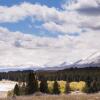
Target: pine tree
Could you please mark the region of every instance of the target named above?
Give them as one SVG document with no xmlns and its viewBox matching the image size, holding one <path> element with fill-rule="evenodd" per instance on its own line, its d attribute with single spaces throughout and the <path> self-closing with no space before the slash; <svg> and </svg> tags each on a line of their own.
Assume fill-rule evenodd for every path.
<svg viewBox="0 0 100 100">
<path fill-rule="evenodd" d="M 97 83 L 96 80 L 93 80 L 91 83 L 90 89 L 91 87 L 91 93 L 94 93 L 98 91 L 97 87 Z"/>
<path fill-rule="evenodd" d="M 42 80 L 40 84 L 40 92 L 47 93 L 48 93 L 48 85 L 47 80 Z"/>
<path fill-rule="evenodd" d="M 66 94 L 70 93 L 70 89 L 71 91 L 70 87 L 70 83 L 68 82 L 66 82 L 65 91 L 65 93 L 68 93 Z"/>
<path fill-rule="evenodd" d="M 20 90 L 18 84 L 16 84 L 14 88 L 14 94 L 18 96 L 20 95 Z"/>
<path fill-rule="evenodd" d="M 53 87 L 53 93 L 56 94 L 60 94 L 60 92 L 59 85 L 57 81 L 55 81 Z"/>
<path fill-rule="evenodd" d="M 30 72 L 28 76 L 27 82 L 25 83 L 27 83 L 26 88 L 26 94 L 29 94 L 27 95 L 32 94 L 38 91 L 38 82 L 34 73 Z"/>
<path fill-rule="evenodd" d="M 24 82 L 20 88 L 20 93 L 21 95 L 25 95 L 25 92 L 26 86 Z"/>
<path fill-rule="evenodd" d="M 92 89 L 91 91 L 91 85 L 92 79 L 89 77 L 87 77 L 86 82 L 86 86 L 83 91 L 87 93 L 91 93 Z"/>
</svg>

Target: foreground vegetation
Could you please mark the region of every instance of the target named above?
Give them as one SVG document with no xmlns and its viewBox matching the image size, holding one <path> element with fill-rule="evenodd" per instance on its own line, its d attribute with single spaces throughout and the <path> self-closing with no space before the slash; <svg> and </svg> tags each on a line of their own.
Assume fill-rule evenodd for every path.
<svg viewBox="0 0 100 100">
<path fill-rule="evenodd" d="M 89 80 L 86 82 L 82 81 L 76 82 L 60 81 L 54 80 L 56 81 L 48 81 L 44 78 L 43 80 L 39 81 L 35 73 L 31 72 L 30 72 L 27 77 L 27 81 L 25 82 L 21 82 L 15 85 L 15 87 L 13 91 L 8 92 L 8 96 L 12 96 L 15 95 L 19 96 L 24 95 L 32 95 L 38 92 L 45 94 L 51 94 L 55 95 L 62 94 L 69 94 L 73 92 L 71 91 L 80 91 L 86 93 L 95 93 L 99 92 L 99 88 L 97 87 L 99 87 L 96 80 L 91 81 Z"/>
<path fill-rule="evenodd" d="M 16 83 L 14 90 L 8 92 L 8 96 L 14 95 L 19 96 L 24 96 L 33 95 L 38 92 L 40 92 L 44 94 L 51 95 L 51 94 L 53 95 L 70 94 L 74 91 L 82 91 L 80 92 L 90 94 L 94 93 L 98 93 L 100 90 L 100 68 L 96 68 L 96 67 L 94 68 L 73 68 L 67 69 L 60 71 L 36 71 L 38 72 L 30 71 L 20 71 L 14 72 L 0 73 L 1 77 L 1 79 L 8 79 L 13 81 L 17 81 L 18 83 L 17 85 Z"/>
<path fill-rule="evenodd" d="M 100 94 L 88 94 L 90 95 L 84 94 L 79 94 L 75 95 L 69 94 L 71 95 L 48 95 L 34 96 L 36 95 L 32 96 L 22 96 L 16 97 L 15 100 L 100 100 Z M 14 99 L 8 98 L 6 99 L 0 99 L 1 100 L 14 100 Z"/>
</svg>

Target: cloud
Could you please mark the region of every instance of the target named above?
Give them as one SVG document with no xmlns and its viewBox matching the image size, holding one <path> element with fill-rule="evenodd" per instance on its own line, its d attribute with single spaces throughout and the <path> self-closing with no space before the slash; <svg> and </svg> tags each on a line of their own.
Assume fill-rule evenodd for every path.
<svg viewBox="0 0 100 100">
<path fill-rule="evenodd" d="M 25 3 L 19 4 L 21 5 L 16 5 L 9 7 L 4 6 L 0 6 L 0 22 L 16 22 L 22 20 L 23 20 L 27 17 L 29 17 L 27 16 L 33 17 L 39 20 L 42 20 L 47 21 L 49 19 L 55 19 L 56 21 L 57 15 L 59 18 L 58 14 L 59 16 L 59 11 L 55 8 L 51 7 L 53 8 L 50 8 L 44 5 L 34 4 L 23 2 Z"/>
<path fill-rule="evenodd" d="M 82 14 L 81 14 L 92 15 L 94 16 L 100 15 L 100 0 L 90 0 L 90 2 L 88 0 L 70 0 L 70 2 L 69 3 L 67 2 L 66 4 L 63 5 L 63 7 L 64 9 L 75 10 Z M 91 3 L 90 3 L 91 2 Z"/>
<path fill-rule="evenodd" d="M 51 31 L 53 31 L 52 29 L 52 27 L 54 27 L 53 29 L 56 29 L 54 31 L 57 32 L 55 31 L 63 33 L 74 32 L 80 32 L 80 29 L 75 25 L 78 24 L 77 19 L 78 16 L 77 15 L 75 12 L 68 12 L 64 10 L 65 11 L 60 11 L 59 9 L 53 8 L 55 7 L 50 8 L 47 6 L 46 5 L 34 4 L 23 2 L 25 3 L 19 4 L 21 5 L 16 5 L 9 7 L 4 6 L 0 6 L 0 23 L 10 22 L 10 23 L 14 22 L 18 22 L 19 21 L 24 20 L 28 17 L 32 18 L 33 19 L 35 20 L 33 21 L 42 21 L 42 23 L 43 29 Z M 72 27 L 73 27 L 73 30 L 69 28 Z M 41 27 L 40 25 L 39 27 Z M 60 31 L 57 31 L 58 30 Z"/>
<path fill-rule="evenodd" d="M 32 65 L 33 66 L 37 65 L 41 66 L 45 64 L 50 61 L 52 60 L 50 59 L 55 59 L 59 56 L 61 56 L 64 60 L 63 55 L 64 55 L 62 51 L 66 51 L 61 47 L 65 47 L 66 48 L 65 42 L 68 45 L 67 41 L 69 41 L 69 39 L 63 40 L 59 37 L 60 38 L 54 38 L 38 37 L 27 34 L 26 34 L 19 32 L 12 32 L 5 28 L 1 27 L 0 30 L 0 65 L 3 66 L 19 66 L 23 65 L 28 66 Z M 52 63 L 54 63 L 53 61 Z"/>
<path fill-rule="evenodd" d="M 76 26 L 69 23 L 69 26 L 68 23 L 62 24 L 60 24 L 60 25 L 53 22 L 48 22 L 43 24 L 43 28 L 47 29 L 49 31 L 58 32 L 66 34 L 69 34 L 73 32 L 81 32 L 81 29 L 80 29 Z"/>
<path fill-rule="evenodd" d="M 67 9 L 61 10 L 57 9 L 53 7 L 51 8 L 47 7 L 49 6 L 37 4 L 33 4 L 25 2 L 19 5 L 15 5 L 10 7 L 2 6 L 0 6 L 0 23 L 8 22 L 12 23 L 13 22 L 17 22 L 23 20 L 24 20 L 28 17 L 32 18 L 35 21 L 42 21 L 42 23 L 39 27 L 40 27 L 44 30 L 48 30 L 52 32 L 57 32 L 65 34 L 71 33 L 75 33 L 77 32 L 79 33 L 85 29 L 86 30 L 87 28 L 95 30 L 97 29 L 98 31 L 100 24 L 99 26 L 99 21 L 100 19 L 98 14 L 99 14 L 99 4 L 100 4 L 99 0 L 91 0 L 91 3 L 90 3 L 86 0 L 77 0 L 77 2 L 74 0 L 72 0 L 72 1 L 69 5 L 65 3 L 63 6 Z M 95 22 L 96 26 L 94 24 Z M 98 16 L 94 16 L 97 15 L 98 15 Z M 35 26 L 37 27 L 39 26 Z M 88 16 L 89 15 L 91 16 Z"/>
<path fill-rule="evenodd" d="M 94 32 L 90 32 L 90 31 L 80 35 L 81 36 L 76 37 L 67 35 L 56 37 L 58 38 L 44 37 L 40 37 L 27 34 L 26 34 L 19 32 L 13 32 L 5 28 L 1 27 L 0 28 L 0 66 L 27 66 L 43 66 L 45 65 L 52 66 L 60 64 L 65 61 L 69 64 L 78 60 L 84 58 L 88 56 L 92 53 L 100 50 L 99 43 L 100 45 L 100 39 L 99 41 L 100 34 L 95 34 Z M 99 33 L 98 31 L 97 33 Z"/>
<path fill-rule="evenodd" d="M 73 15 L 76 15 L 76 19 L 74 16 L 70 17 L 74 19 L 72 20 L 77 20 L 76 26 L 80 29 L 83 30 L 85 29 L 86 30 L 90 29 L 94 31 L 95 30 L 99 30 L 100 24 L 99 25 L 100 17 L 100 0 L 90 0 L 90 2 L 87 0 L 69 0 L 69 2 L 67 2 L 64 4 L 63 5 L 63 9 L 66 11 L 76 13 Z"/>
<path fill-rule="evenodd" d="M 75 1 L 77 0 L 71 0 L 72 2 L 63 5 L 64 9 L 62 10 L 57 9 L 53 7 L 51 8 L 47 7 L 46 5 L 23 3 L 19 5 L 15 5 L 10 7 L 2 6 L 0 6 L 0 23 L 10 22 L 11 23 L 17 22 L 23 20 L 24 20 L 28 17 L 30 17 L 36 21 L 42 21 L 42 25 L 39 26 L 44 30 L 42 31 L 47 30 L 50 32 L 55 32 L 60 33 L 62 34 L 58 34 L 58 37 L 43 37 L 31 35 L 29 33 L 25 34 L 19 31 L 13 32 L 4 27 L 0 27 L 0 63 L 1 67 L 3 65 L 7 66 L 7 65 L 11 66 L 15 66 L 26 65 L 24 66 L 33 65 L 37 65 L 41 66 L 46 65 L 51 66 L 59 64 L 66 61 L 68 62 L 68 64 L 87 57 L 88 56 L 92 53 L 100 50 L 100 45 L 99 47 L 100 41 L 100 31 L 100 27 L 99 8 L 99 0 L 91 0 L 91 4 L 89 1 L 85 0 L 81 0 Z M 98 14 L 97 15 L 97 16 L 94 15 Z M 78 33 L 78 35 L 75 34 Z"/>
</svg>

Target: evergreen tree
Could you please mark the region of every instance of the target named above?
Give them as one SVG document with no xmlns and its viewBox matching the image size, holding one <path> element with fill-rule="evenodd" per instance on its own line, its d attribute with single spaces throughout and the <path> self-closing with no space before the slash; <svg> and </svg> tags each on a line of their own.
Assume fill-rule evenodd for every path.
<svg viewBox="0 0 100 100">
<path fill-rule="evenodd" d="M 24 82 L 20 88 L 20 95 L 25 95 L 25 92 L 26 86 Z"/>
<path fill-rule="evenodd" d="M 65 93 L 68 93 L 66 94 L 70 93 L 70 89 L 71 91 L 70 87 L 70 83 L 68 82 L 66 82 L 65 91 Z"/>
<path fill-rule="evenodd" d="M 42 80 L 40 84 L 40 92 L 47 93 L 48 93 L 48 85 L 47 80 Z"/>
<path fill-rule="evenodd" d="M 53 93 L 56 94 L 60 94 L 60 92 L 59 85 L 57 81 L 55 81 L 53 87 Z"/>
<path fill-rule="evenodd" d="M 100 81 L 97 81 L 97 85 L 96 83 L 97 87 L 97 91 L 100 91 Z"/>
<path fill-rule="evenodd" d="M 87 77 L 86 82 L 86 87 L 84 88 L 84 92 L 88 93 L 92 93 L 91 83 L 92 81 L 90 77 Z"/>
<path fill-rule="evenodd" d="M 98 85 L 96 80 L 92 80 L 94 81 L 91 81 L 91 83 L 87 84 L 85 90 L 86 93 L 93 93 L 98 92 Z"/>
<path fill-rule="evenodd" d="M 16 84 L 14 88 L 14 94 L 18 96 L 20 95 L 20 90 L 18 84 Z"/>
<path fill-rule="evenodd" d="M 94 93 L 98 91 L 96 79 L 95 81 L 94 79 L 91 83 L 91 84 L 90 88 L 92 93 Z"/>
<path fill-rule="evenodd" d="M 38 91 L 38 82 L 34 73 L 30 72 L 28 76 L 27 82 L 25 83 L 27 83 L 26 88 L 26 94 L 29 94 L 27 95 L 32 94 Z"/>
</svg>

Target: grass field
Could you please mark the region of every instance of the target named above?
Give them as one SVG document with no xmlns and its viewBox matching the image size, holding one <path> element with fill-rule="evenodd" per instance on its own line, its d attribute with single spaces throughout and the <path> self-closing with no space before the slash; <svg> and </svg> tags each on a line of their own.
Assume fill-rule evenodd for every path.
<svg viewBox="0 0 100 100">
<path fill-rule="evenodd" d="M 0 99 L 1 100 L 100 100 L 100 94 L 99 93 L 97 94 L 89 94 L 91 95 L 84 94 L 80 94 L 76 95 L 78 94 L 71 95 L 73 94 L 69 95 L 58 95 L 60 96 L 54 95 L 50 95 L 36 96 L 24 96 L 16 97 L 16 99 L 10 99 L 12 98 L 4 99 Z"/>
</svg>

